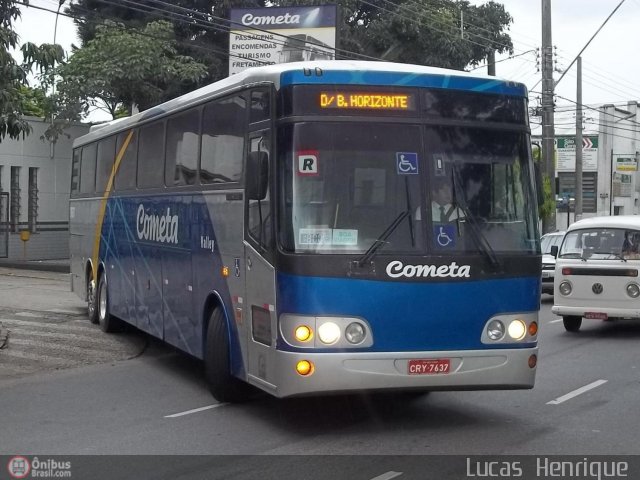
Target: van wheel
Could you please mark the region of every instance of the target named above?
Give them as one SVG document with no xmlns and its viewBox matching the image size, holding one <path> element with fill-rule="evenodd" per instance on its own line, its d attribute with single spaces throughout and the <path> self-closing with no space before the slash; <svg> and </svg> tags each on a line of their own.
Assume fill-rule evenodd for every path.
<svg viewBox="0 0 640 480">
<path fill-rule="evenodd" d="M 229 334 L 224 315 L 220 308 L 215 308 L 211 315 L 207 332 L 204 360 L 205 368 L 205 377 L 212 395 L 220 402 L 228 402 L 233 403 L 245 401 L 251 398 L 254 389 L 248 384 L 235 377 L 231 374 Z"/>
<path fill-rule="evenodd" d="M 92 274 L 91 273 L 87 281 L 87 310 L 89 319 L 91 323 L 96 324 L 98 323 L 98 314 L 97 291 L 97 286 Z"/>
<path fill-rule="evenodd" d="M 581 326 L 582 321 L 582 317 L 578 316 L 563 316 L 563 323 L 566 331 L 571 332 L 578 332 Z"/>
<path fill-rule="evenodd" d="M 120 331 L 122 328 L 122 322 L 118 319 L 112 316 L 110 312 L 107 278 L 105 272 L 99 277 L 97 299 L 97 316 L 100 327 L 104 332 L 110 333 Z"/>
</svg>

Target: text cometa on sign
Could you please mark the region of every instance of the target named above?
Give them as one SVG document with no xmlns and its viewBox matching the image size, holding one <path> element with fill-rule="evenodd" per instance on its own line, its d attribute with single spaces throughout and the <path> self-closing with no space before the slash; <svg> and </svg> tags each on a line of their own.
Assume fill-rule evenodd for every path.
<svg viewBox="0 0 640 480">
<path fill-rule="evenodd" d="M 350 93 L 346 94 L 336 93 L 320 93 L 320 104 L 321 108 L 342 108 L 365 109 L 382 109 L 405 110 L 410 109 L 410 96 L 406 94 L 385 94 L 363 93 Z"/>
</svg>

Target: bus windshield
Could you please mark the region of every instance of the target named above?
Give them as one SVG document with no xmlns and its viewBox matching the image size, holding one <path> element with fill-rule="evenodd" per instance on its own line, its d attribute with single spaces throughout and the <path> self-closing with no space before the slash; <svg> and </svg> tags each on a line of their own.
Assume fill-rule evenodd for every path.
<svg viewBox="0 0 640 480">
<path fill-rule="evenodd" d="M 427 127 L 413 124 L 304 122 L 285 126 L 278 133 L 278 150 L 283 174 L 280 203 L 279 241 L 285 251 L 300 253 L 362 254 L 375 245 L 379 253 L 422 254 L 426 251 L 458 253 L 497 252 L 536 252 L 539 247 L 534 218 L 535 206 L 532 196 L 532 181 L 527 167 L 528 153 L 525 133 L 455 127 Z"/>
</svg>

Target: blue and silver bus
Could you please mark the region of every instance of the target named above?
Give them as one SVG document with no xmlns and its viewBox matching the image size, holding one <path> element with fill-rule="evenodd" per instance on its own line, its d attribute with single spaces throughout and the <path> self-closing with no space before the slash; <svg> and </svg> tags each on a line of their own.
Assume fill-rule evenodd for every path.
<svg viewBox="0 0 640 480">
<path fill-rule="evenodd" d="M 521 84 L 451 70 L 378 62 L 329 61 L 273 65 L 250 69 L 133 116 L 96 127 L 74 142 L 70 208 L 71 288 L 87 301 L 90 319 L 108 333 L 128 323 L 204 361 L 206 380 L 219 401 L 240 401 L 260 389 L 278 397 L 355 391 L 509 389 L 533 388 L 535 378 L 541 265 L 534 172 L 530 148 L 526 88 Z"/>
</svg>

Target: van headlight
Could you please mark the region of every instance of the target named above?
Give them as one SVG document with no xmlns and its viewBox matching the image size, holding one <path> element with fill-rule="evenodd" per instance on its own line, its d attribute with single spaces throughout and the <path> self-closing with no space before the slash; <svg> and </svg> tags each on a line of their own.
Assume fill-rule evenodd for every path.
<svg viewBox="0 0 640 480">
<path fill-rule="evenodd" d="M 640 294 L 640 286 L 634 283 L 631 283 L 626 286 L 626 291 L 628 295 L 632 298 L 637 298 Z"/>
<path fill-rule="evenodd" d="M 564 296 L 566 296 L 570 295 L 572 291 L 572 287 L 571 283 L 567 281 L 562 281 L 559 285 L 558 289 L 560 294 Z"/>
</svg>

